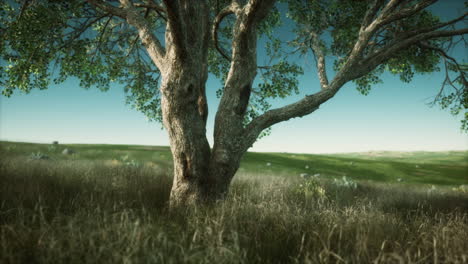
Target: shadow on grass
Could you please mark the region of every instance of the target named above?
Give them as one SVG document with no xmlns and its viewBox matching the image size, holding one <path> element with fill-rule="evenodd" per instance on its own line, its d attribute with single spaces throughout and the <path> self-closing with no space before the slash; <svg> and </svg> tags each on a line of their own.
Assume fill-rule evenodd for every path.
<svg viewBox="0 0 468 264">
<path fill-rule="evenodd" d="M 0 163 L 0 198 L 3 214 L 0 221 L 7 221 L 8 216 L 6 212 L 20 208 L 27 210 L 36 210 L 38 204 L 42 205 L 44 216 L 51 217 L 58 212 L 67 215 L 73 215 L 92 205 L 91 209 L 99 208 L 130 209 L 137 209 L 146 208 L 152 211 L 160 211 L 165 209 L 168 200 L 172 178 L 147 167 L 136 168 L 124 166 L 109 167 L 93 162 L 41 161 L 13 159 L 13 160 L 3 159 Z"/>
</svg>

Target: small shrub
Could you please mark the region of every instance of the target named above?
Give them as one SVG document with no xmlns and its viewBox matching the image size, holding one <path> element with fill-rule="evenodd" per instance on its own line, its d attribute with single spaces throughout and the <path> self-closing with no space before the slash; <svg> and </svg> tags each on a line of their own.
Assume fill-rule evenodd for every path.
<svg viewBox="0 0 468 264">
<path fill-rule="evenodd" d="M 434 194 L 437 190 L 437 189 L 434 184 L 433 186 L 432 184 L 431 188 L 428 189 L 427 192 L 428 195 Z"/>
<path fill-rule="evenodd" d="M 43 153 L 39 151 L 37 152 L 33 152 L 29 157 L 30 160 L 45 160 L 50 159 L 50 157 Z"/>
<path fill-rule="evenodd" d="M 138 161 L 131 159 L 133 160 L 128 161 L 130 162 L 125 162 L 124 165 L 131 168 L 140 168 L 141 166 L 141 165 Z"/>
<path fill-rule="evenodd" d="M 344 176 L 340 179 L 334 179 L 333 183 L 337 186 L 353 189 L 357 189 L 358 185 L 357 182 L 356 182 L 351 179 L 349 179 L 345 176 Z"/>
<path fill-rule="evenodd" d="M 121 156 L 120 159 L 122 162 L 124 166 L 131 168 L 140 168 L 141 166 L 141 164 L 136 160 L 132 159 L 130 160 L 128 155 L 123 155 L 125 156 Z"/>
<path fill-rule="evenodd" d="M 460 185 L 460 186 L 452 188 L 452 190 L 456 192 L 468 194 L 468 185 Z"/>
<path fill-rule="evenodd" d="M 298 193 L 305 196 L 306 199 L 313 198 L 318 199 L 322 199 L 326 198 L 326 192 L 324 188 L 320 185 L 319 181 L 315 178 L 309 178 L 305 180 L 300 184 L 299 185 L 296 190 L 296 193 Z"/>
<path fill-rule="evenodd" d="M 56 145 L 49 145 L 48 147 L 48 151 L 51 152 L 55 152 L 57 148 Z"/>
</svg>

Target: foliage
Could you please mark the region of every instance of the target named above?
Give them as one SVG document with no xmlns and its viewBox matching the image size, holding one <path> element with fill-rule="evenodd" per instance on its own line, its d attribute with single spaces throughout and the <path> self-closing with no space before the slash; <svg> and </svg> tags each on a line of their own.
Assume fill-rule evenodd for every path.
<svg viewBox="0 0 468 264">
<path fill-rule="evenodd" d="M 314 36 L 318 36 L 321 48 L 324 53 L 333 59 L 334 70 L 339 71 L 348 57 L 357 39 L 361 24 L 369 5 L 370 1 L 345 1 L 339 0 L 327 1 L 323 0 L 315 1 L 296 1 L 289 1 L 288 17 L 296 22 L 297 26 L 294 30 L 296 37 L 290 43 L 303 57 L 311 53 L 311 46 Z M 398 76 L 402 82 L 411 82 L 415 74 L 426 74 L 440 71 L 441 65 L 458 76 L 443 82 L 441 91 L 444 95 L 436 95 L 435 100 L 444 108 L 450 108 L 453 115 L 457 115 L 468 108 L 467 100 L 468 96 L 466 77 L 466 67 L 456 67 L 453 61 L 446 62 L 444 66 L 441 62 L 446 59 L 437 49 L 445 51 L 453 49 L 456 45 L 454 40 L 449 38 L 427 41 L 426 45 L 436 49 L 432 49 L 419 45 L 414 45 L 394 53 L 390 58 L 368 73 L 353 80 L 358 91 L 364 95 L 368 95 L 373 85 L 383 82 L 379 76 L 385 72 Z M 365 56 L 373 53 L 393 42 L 403 32 L 434 26 L 441 23 L 441 19 L 429 11 L 425 10 L 414 15 L 390 24 L 377 32 L 362 55 Z M 468 132 L 468 114 L 465 114 L 462 120 L 462 129 Z M 464 42 L 460 38 L 457 43 Z"/>
<path fill-rule="evenodd" d="M 300 183 L 295 191 L 300 195 L 304 195 L 306 199 L 313 199 L 322 200 L 326 198 L 326 192 L 325 190 L 320 183 L 315 177 L 310 177 L 305 179 Z"/>
<path fill-rule="evenodd" d="M 121 160 L 124 165 L 129 168 L 133 168 L 135 169 L 141 167 L 141 163 L 134 159 L 129 159 L 129 156 L 127 155 L 121 157 Z"/>
<path fill-rule="evenodd" d="M 453 191 L 458 192 L 464 193 L 468 194 L 468 185 L 460 185 L 460 186 L 452 188 Z"/>
<path fill-rule="evenodd" d="M 48 149 L 48 152 L 55 152 L 57 149 L 58 148 L 54 145 L 49 145 L 47 149 Z"/>
<path fill-rule="evenodd" d="M 136 31 L 123 21 L 116 19 L 108 14 L 101 14 L 87 4 L 77 0 L 59 0 L 57 1 L 33 1 L 22 13 L 22 1 L 4 1 L 0 5 L 2 31 L 0 64 L 6 68 L 1 79 L 3 89 L 2 94 L 10 97 L 15 89 L 28 93 L 32 88 L 47 89 L 52 79 L 55 84 L 63 82 L 69 77 L 77 77 L 80 81 L 80 86 L 85 88 L 96 87 L 103 91 L 107 91 L 112 84 L 122 84 L 127 95 L 127 102 L 153 120 L 160 120 L 159 93 L 157 87 L 160 73 L 150 61 L 136 35 Z M 162 26 L 159 18 L 151 14 L 147 18 L 156 29 Z"/>
<path fill-rule="evenodd" d="M 45 160 L 49 159 L 49 156 L 39 151 L 37 152 L 33 152 L 29 157 L 30 160 Z"/>
<path fill-rule="evenodd" d="M 159 90 L 160 72 L 151 61 L 134 28 L 115 16 L 98 11 L 86 1 L 72 0 L 23 1 L 12 0 L 0 3 L 0 82 L 3 96 L 11 96 L 15 89 L 27 93 L 33 89 L 46 89 L 51 82 L 60 83 L 71 77 L 77 77 L 84 88 L 97 87 L 104 92 L 115 84 L 122 86 L 127 95 L 127 103 L 144 114 L 151 120 L 162 121 Z M 324 54 L 333 62 L 335 71 L 341 68 L 356 40 L 362 20 L 371 1 L 353 1 L 331 0 L 305 1 L 285 0 L 279 2 L 257 28 L 259 46 L 263 47 L 265 57 L 270 60 L 259 65 L 258 74 L 245 117 L 245 124 L 270 108 L 272 100 L 289 96 L 299 91 L 298 76 L 303 74 L 302 66 L 296 63 L 293 52 L 307 57 L 311 52 L 310 42 L 315 38 Z M 400 50 L 374 70 L 353 80 L 361 94 L 368 94 L 372 86 L 381 81 L 380 76 L 384 71 L 399 76 L 402 81 L 410 82 L 415 74 L 439 71 L 442 55 L 435 50 L 414 45 L 406 49 Z M 439 18 L 427 10 L 390 24 L 379 31 L 365 50 L 364 55 L 369 54 L 393 41 L 401 32 L 434 25 L 441 22 Z M 459 75 L 447 84 L 443 93 L 436 97 L 442 108 L 449 108 L 453 114 L 460 114 L 467 109 L 466 67 L 456 67 L 449 60 L 445 67 L 453 74 Z M 230 63 L 211 45 L 208 52 L 209 71 L 222 82 L 216 94 L 221 96 Z M 218 37 L 221 47 L 229 55 L 234 22 L 233 15 L 226 17 L 220 25 Z M 163 38 L 166 20 L 155 12 L 145 12 L 145 19 L 159 38 Z M 427 41 L 431 46 L 445 50 L 454 48 L 452 38 Z M 231 1 L 218 0 L 210 2 L 212 18 Z M 291 41 L 282 36 L 286 28 L 295 35 Z M 468 129 L 466 112 L 462 127 Z"/>
<path fill-rule="evenodd" d="M 341 179 L 337 179 L 335 178 L 333 182 L 336 186 L 338 186 L 352 189 L 356 189 L 358 186 L 357 182 L 353 181 L 353 180 L 348 178 L 345 176 L 344 175 Z"/>
</svg>

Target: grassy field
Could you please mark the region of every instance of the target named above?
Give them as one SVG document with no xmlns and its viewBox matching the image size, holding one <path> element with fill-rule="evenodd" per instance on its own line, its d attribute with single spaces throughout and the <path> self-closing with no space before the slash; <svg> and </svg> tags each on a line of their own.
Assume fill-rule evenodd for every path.
<svg viewBox="0 0 468 264">
<path fill-rule="evenodd" d="M 0 263 L 468 263 L 468 191 L 464 185 L 468 185 L 468 152 L 446 152 L 442 153 L 416 152 L 409 153 L 381 152 L 323 155 L 279 153 L 247 153 L 233 183 L 228 199 L 215 205 L 188 209 L 168 210 L 167 205 L 171 183 L 171 156 L 168 147 L 109 145 L 58 145 L 0 142 Z M 60 154 L 65 147 L 77 151 L 72 155 Z M 305 179 L 298 176 L 303 173 L 320 176 Z"/>
</svg>

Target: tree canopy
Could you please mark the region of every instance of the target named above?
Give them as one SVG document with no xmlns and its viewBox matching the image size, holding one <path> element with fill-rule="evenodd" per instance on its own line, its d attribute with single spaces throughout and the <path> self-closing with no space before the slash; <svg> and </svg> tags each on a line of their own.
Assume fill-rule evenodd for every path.
<svg viewBox="0 0 468 264">
<path fill-rule="evenodd" d="M 332 73 L 337 74 L 349 61 L 350 56 L 359 56 L 359 62 L 351 77 L 357 88 L 364 95 L 368 94 L 374 84 L 381 82 L 380 75 L 386 71 L 399 76 L 403 82 L 410 82 L 415 74 L 431 73 L 435 71 L 444 71 L 446 76 L 439 93 L 435 95 L 434 102 L 456 114 L 465 113 L 462 128 L 468 131 L 468 97 L 466 75 L 467 63 L 449 55 L 457 45 L 466 45 L 465 35 L 466 12 L 445 22 L 426 8 L 437 1 L 422 0 L 418 1 L 314 0 L 285 0 L 277 2 L 257 27 L 258 39 L 262 40 L 265 55 L 268 60 L 265 65 L 258 65 L 258 74 L 245 117 L 245 125 L 270 109 L 272 98 L 284 98 L 299 91 L 298 75 L 309 74 L 294 58 L 301 56 L 313 59 L 316 63 L 321 89 L 327 89 Z M 118 13 L 119 1 L 45 0 L 8 0 L 0 4 L 0 83 L 3 95 L 11 96 L 16 89 L 28 93 L 32 89 L 47 89 L 51 82 L 60 83 L 72 76 L 77 77 L 84 88 L 96 87 L 104 91 L 109 89 L 113 83 L 123 84 L 130 104 L 153 120 L 161 121 L 160 91 L 157 87 L 161 77 L 160 67 L 153 62 L 138 34 L 138 30 Z M 231 44 L 235 22 L 233 4 L 244 5 L 247 1 L 210 0 L 210 26 L 213 32 L 208 53 L 209 71 L 224 83 L 230 68 L 232 48 Z M 165 35 L 168 22 L 172 19 L 167 6 L 168 1 L 134 0 L 132 6 L 159 41 L 161 49 L 165 49 Z M 279 30 L 287 29 L 293 33 L 294 38 L 286 40 Z M 365 45 L 357 46 L 359 38 L 367 38 Z M 364 29 L 374 26 L 367 35 L 363 35 Z M 223 93 L 222 84 L 216 93 L 220 97 Z M 314 87 L 303 87 L 313 92 Z M 381 21 L 375 22 L 380 15 Z"/>
</svg>

